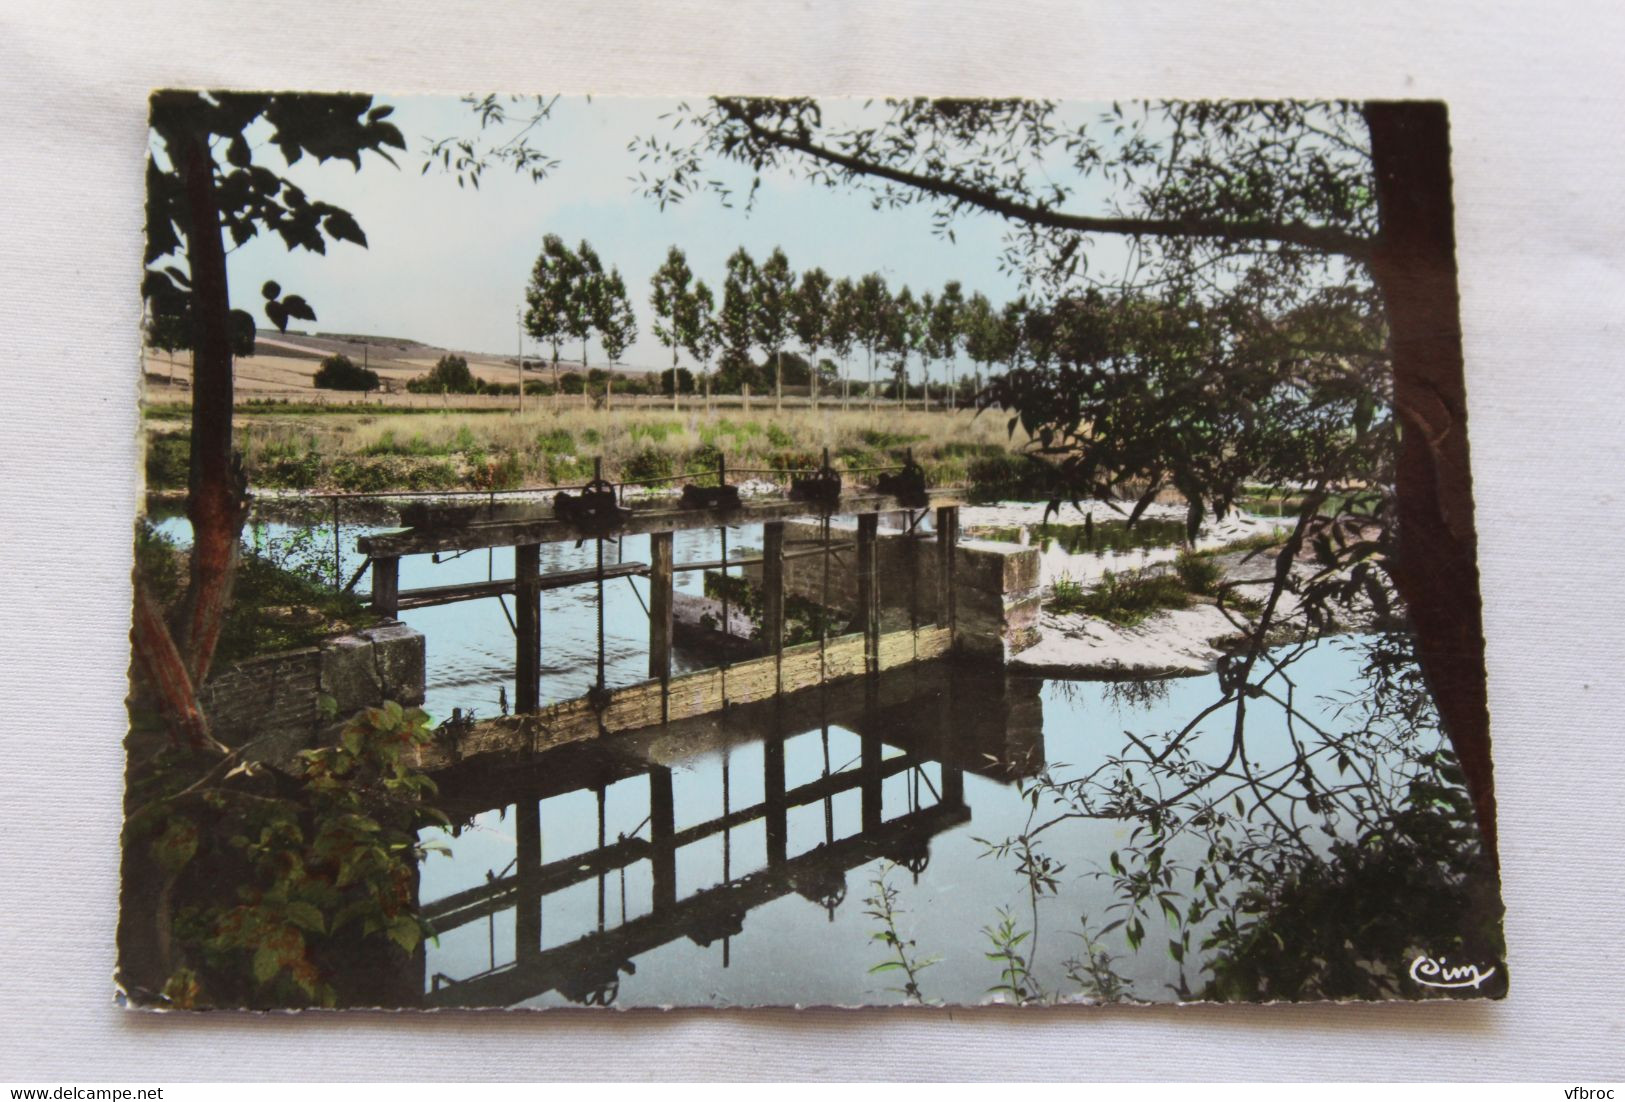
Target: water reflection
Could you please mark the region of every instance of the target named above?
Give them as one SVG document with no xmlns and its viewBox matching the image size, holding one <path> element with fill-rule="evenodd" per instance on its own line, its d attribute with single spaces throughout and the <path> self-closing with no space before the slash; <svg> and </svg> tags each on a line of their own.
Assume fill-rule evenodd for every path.
<svg viewBox="0 0 1625 1102">
<path fill-rule="evenodd" d="M 717 951 L 723 970 L 736 968 L 732 950 L 750 912 L 798 899 L 803 918 L 816 914 L 830 927 L 856 910 L 847 904 L 852 871 L 884 861 L 921 875 L 930 867 L 933 839 L 971 819 L 964 792 L 966 774 L 1003 787 L 1043 760 L 1038 681 L 956 676 L 940 665 L 733 709 L 722 715 L 552 751 L 526 763 L 472 764 L 442 778 L 442 805 L 464 828 L 453 832 L 453 861 L 426 863 L 421 903 L 441 937 L 426 953 L 426 1006 L 510 1005 L 538 999 L 603 1005 L 614 1002 L 642 959 L 675 941 Z M 697 991 L 670 1001 L 711 1001 Z M 772 1002 L 801 994 L 787 987 Z M 803 941 L 779 947 L 792 956 Z"/>
</svg>

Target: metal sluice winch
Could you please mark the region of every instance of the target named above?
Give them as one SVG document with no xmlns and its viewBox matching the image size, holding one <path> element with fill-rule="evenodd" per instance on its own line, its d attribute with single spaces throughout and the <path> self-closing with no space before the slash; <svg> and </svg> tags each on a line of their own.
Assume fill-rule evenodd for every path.
<svg viewBox="0 0 1625 1102">
<path fill-rule="evenodd" d="M 791 499 L 813 502 L 829 508 L 839 503 L 842 491 L 842 480 L 840 474 L 830 464 L 828 447 L 823 452 L 823 462 L 819 468 L 803 476 L 792 478 L 790 492 Z"/>
</svg>

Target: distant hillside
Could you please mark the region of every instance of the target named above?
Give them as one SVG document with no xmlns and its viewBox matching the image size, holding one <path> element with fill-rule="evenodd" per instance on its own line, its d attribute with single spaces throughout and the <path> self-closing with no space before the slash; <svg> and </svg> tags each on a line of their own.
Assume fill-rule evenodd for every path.
<svg viewBox="0 0 1625 1102">
<path fill-rule="evenodd" d="M 387 392 L 404 393 L 407 381 L 430 371 L 441 357 L 452 353 L 466 359 L 473 374 L 489 382 L 512 383 L 517 378 L 515 357 L 443 348 L 403 337 L 355 334 L 282 332 L 272 329 L 257 330 L 255 355 L 234 360 L 234 376 L 237 393 L 244 398 L 318 398 L 327 396 L 316 392 L 312 381 L 322 359 L 338 353 L 377 372 Z M 190 387 L 190 355 L 182 351 L 173 358 L 149 348 L 144 350 L 144 367 L 150 398 L 183 397 Z M 550 378 L 551 364 L 526 356 L 527 378 Z M 644 369 L 613 368 L 619 375 L 644 375 Z M 562 371 L 581 369 L 578 362 L 561 361 Z"/>
</svg>

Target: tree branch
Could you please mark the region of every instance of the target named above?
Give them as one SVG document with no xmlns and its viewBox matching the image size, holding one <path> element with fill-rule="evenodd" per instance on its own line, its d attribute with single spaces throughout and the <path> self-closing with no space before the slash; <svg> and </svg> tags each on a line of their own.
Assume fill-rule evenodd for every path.
<svg viewBox="0 0 1625 1102">
<path fill-rule="evenodd" d="M 714 101 L 729 117 L 744 125 L 753 136 L 776 147 L 788 149 L 858 175 L 877 177 L 972 206 L 1027 224 L 1079 232 L 1174 238 L 1210 237 L 1234 241 L 1261 241 L 1302 246 L 1363 261 L 1369 257 L 1374 242 L 1367 237 L 1300 222 L 1238 221 L 1210 218 L 1158 219 L 1090 216 L 1070 214 L 1011 199 L 949 179 L 912 172 L 832 150 L 804 138 L 760 126 L 737 100 L 719 96 Z"/>
</svg>

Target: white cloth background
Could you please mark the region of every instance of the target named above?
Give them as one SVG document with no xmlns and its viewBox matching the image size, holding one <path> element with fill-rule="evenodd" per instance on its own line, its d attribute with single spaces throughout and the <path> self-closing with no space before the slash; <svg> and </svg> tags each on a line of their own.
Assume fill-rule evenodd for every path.
<svg viewBox="0 0 1625 1102">
<path fill-rule="evenodd" d="M 75 1082 L 115 1079 L 605 1077 L 1536 1078 L 1578 1081 L 1625 1072 L 1621 719 L 1623 517 L 1618 492 L 1625 390 L 1618 346 L 1625 333 L 1625 118 L 1616 66 L 1625 54 L 1625 11 L 1616 4 L 1283 0 L 1237 5 L 1155 0 L 1109 3 L 673 3 L 214 2 L 125 4 L 0 2 L 0 403 L 0 1079 Z M 131 522 L 139 490 L 135 440 L 145 94 L 157 85 L 464 92 L 499 91 L 1038 94 L 1071 98 L 1331 95 L 1445 97 L 1452 106 L 1461 273 L 1513 989 L 1505 1004 L 960 1012 L 785 1012 L 283 1017 L 127 1015 L 111 1005 Z"/>
</svg>

